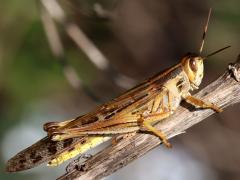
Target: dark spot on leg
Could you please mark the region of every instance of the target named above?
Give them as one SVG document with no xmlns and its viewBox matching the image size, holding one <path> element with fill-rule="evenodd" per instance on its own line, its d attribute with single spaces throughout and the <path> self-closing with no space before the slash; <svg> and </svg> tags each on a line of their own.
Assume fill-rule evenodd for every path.
<svg viewBox="0 0 240 180">
<path fill-rule="evenodd" d="M 24 169 L 25 167 L 25 165 L 23 164 L 19 164 L 18 168 L 19 166 L 19 169 Z"/>
<path fill-rule="evenodd" d="M 26 161 L 25 157 L 24 159 L 20 159 L 19 162 L 19 163 L 24 164 Z"/>
<path fill-rule="evenodd" d="M 52 154 L 50 155 L 56 154 L 57 150 L 57 148 L 55 144 L 50 145 L 48 148 L 47 148 L 49 153 Z"/>
<path fill-rule="evenodd" d="M 81 144 L 84 144 L 86 141 L 85 137 L 83 140 L 82 138 Z"/>
<path fill-rule="evenodd" d="M 70 152 L 71 151 L 75 149 L 75 147 L 71 147 L 68 151 Z"/>
<path fill-rule="evenodd" d="M 30 154 L 30 158 L 33 159 L 35 159 L 36 153 L 36 151 L 32 151 Z"/>
<path fill-rule="evenodd" d="M 40 159 L 41 161 L 43 157 L 39 155 L 36 157 L 35 158 L 33 161 L 33 163 L 36 163 L 40 161 Z"/>
<path fill-rule="evenodd" d="M 73 141 L 73 139 L 68 139 L 64 140 L 63 144 L 63 148 L 69 147 L 72 143 Z"/>
</svg>

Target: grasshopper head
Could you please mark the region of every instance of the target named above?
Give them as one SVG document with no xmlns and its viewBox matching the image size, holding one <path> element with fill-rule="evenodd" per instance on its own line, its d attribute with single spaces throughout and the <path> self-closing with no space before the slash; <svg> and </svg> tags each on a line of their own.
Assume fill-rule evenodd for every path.
<svg viewBox="0 0 240 180">
<path fill-rule="evenodd" d="M 190 53 L 183 57 L 181 63 L 184 71 L 187 75 L 192 89 L 198 89 L 199 85 L 201 84 L 204 72 L 204 67 L 203 62 L 204 58 L 195 54 L 192 54 Z"/>
<path fill-rule="evenodd" d="M 199 55 L 193 54 L 194 53 L 189 53 L 182 58 L 181 63 L 182 66 L 184 71 L 187 75 L 192 89 L 198 89 L 199 85 L 201 84 L 204 72 L 204 69 L 203 60 L 207 59 L 207 58 L 216 54 L 230 47 L 231 46 L 227 46 L 211 53 L 204 57 L 202 57 L 200 56 L 202 52 L 205 40 L 205 38 L 211 14 L 211 7 L 209 10 L 207 21 L 204 29 L 203 36 L 203 37 L 199 51 Z"/>
</svg>

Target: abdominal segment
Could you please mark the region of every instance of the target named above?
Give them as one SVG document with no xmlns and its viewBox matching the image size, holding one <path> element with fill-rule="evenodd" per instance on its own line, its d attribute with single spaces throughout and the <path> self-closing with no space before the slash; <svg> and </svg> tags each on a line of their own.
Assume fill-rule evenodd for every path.
<svg viewBox="0 0 240 180">
<path fill-rule="evenodd" d="M 98 136 L 94 137 L 86 137 L 86 140 L 83 142 L 76 144 L 68 150 L 63 152 L 50 161 L 48 162 L 48 166 L 57 166 L 64 162 L 65 161 L 70 159 L 80 154 L 82 154 L 91 149 L 108 140 L 111 139 L 111 136 Z"/>
</svg>

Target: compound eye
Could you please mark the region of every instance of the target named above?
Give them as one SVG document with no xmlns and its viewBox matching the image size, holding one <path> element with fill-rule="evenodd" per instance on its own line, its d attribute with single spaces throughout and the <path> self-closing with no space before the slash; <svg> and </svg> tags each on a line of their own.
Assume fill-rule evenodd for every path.
<svg viewBox="0 0 240 180">
<path fill-rule="evenodd" d="M 197 70 L 197 64 L 195 58 L 191 58 L 189 62 L 190 67 L 192 71 L 196 72 Z"/>
</svg>

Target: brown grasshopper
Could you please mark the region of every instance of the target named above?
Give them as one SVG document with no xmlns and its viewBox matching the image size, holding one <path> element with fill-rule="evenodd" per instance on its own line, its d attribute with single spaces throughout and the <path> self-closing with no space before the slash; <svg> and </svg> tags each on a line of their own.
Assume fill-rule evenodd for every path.
<svg viewBox="0 0 240 180">
<path fill-rule="evenodd" d="M 77 118 L 61 122 L 49 122 L 44 125 L 44 130 L 47 132 L 48 136 L 26 149 L 16 155 L 8 161 L 7 170 L 11 172 L 25 170 L 36 166 L 46 161 L 49 161 L 48 165 L 55 166 L 79 154 L 83 153 L 101 143 L 111 138 L 113 135 L 147 131 L 159 137 L 167 147 L 171 147 L 164 134 L 159 130 L 154 127 L 154 124 L 170 116 L 178 107 L 183 99 L 197 108 L 209 108 L 217 112 L 223 111 L 219 107 L 213 104 L 194 97 L 189 92 L 198 88 L 203 78 L 204 70 L 203 62 L 207 58 L 231 46 L 227 46 L 204 57 L 191 53 L 186 54 L 176 65 L 152 77 L 135 87 L 118 97 L 109 102 L 98 107 L 93 111 Z M 211 12 L 210 8 L 199 52 L 201 54 Z"/>
</svg>

